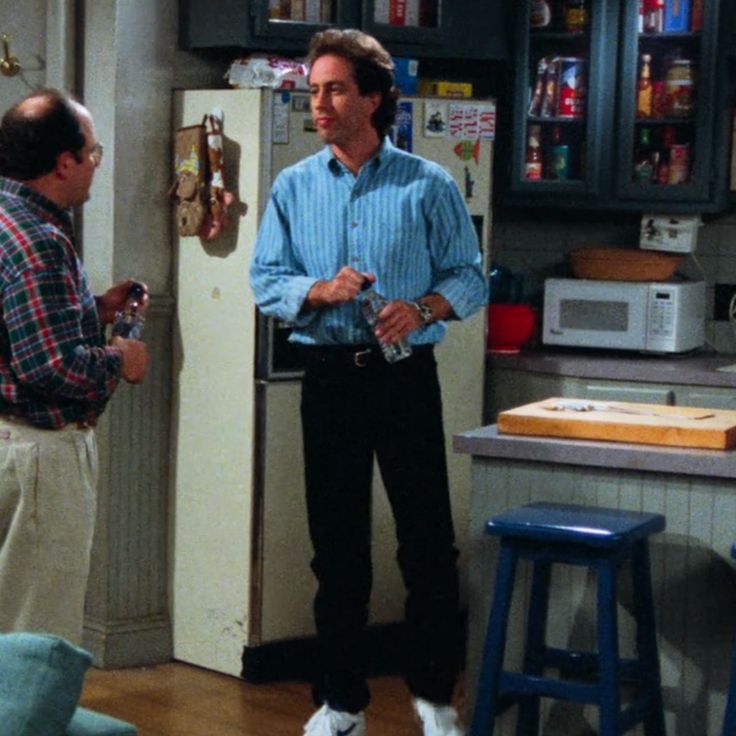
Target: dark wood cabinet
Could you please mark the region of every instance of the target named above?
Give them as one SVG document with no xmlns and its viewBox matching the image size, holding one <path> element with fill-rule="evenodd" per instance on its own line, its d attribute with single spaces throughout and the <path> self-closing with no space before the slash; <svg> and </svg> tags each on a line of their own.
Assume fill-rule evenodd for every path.
<svg viewBox="0 0 736 736">
<path fill-rule="evenodd" d="M 668 3 L 666 7 L 703 8 L 701 13 L 687 13 L 685 18 L 639 16 L 640 3 L 629 0 L 586 0 L 582 2 L 520 3 L 516 17 L 513 56 L 514 75 L 513 134 L 507 174 L 507 203 L 526 206 L 617 209 L 683 213 L 720 211 L 728 205 L 727 170 L 730 146 L 730 110 L 734 105 L 728 29 L 732 21 L 732 0 Z M 540 5 L 554 10 L 545 16 L 535 12 Z M 583 8 L 583 16 L 570 14 L 571 7 Z"/>
<path fill-rule="evenodd" d="M 511 4 L 506 0 L 335 0 L 180 0 L 180 45 L 188 49 L 227 49 L 276 51 L 303 54 L 313 33 L 330 25 L 361 28 L 380 39 L 395 56 L 478 59 L 483 60 L 504 59 L 508 53 L 509 21 Z"/>
</svg>

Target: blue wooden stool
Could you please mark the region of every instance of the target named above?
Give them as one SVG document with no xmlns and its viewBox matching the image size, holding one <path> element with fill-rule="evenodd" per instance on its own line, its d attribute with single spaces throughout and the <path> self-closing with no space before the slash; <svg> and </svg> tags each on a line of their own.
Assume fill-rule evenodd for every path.
<svg viewBox="0 0 736 736">
<path fill-rule="evenodd" d="M 540 698 L 545 697 L 598 705 L 601 736 L 618 736 L 643 721 L 646 736 L 665 736 L 650 568 L 648 536 L 665 528 L 665 517 L 659 514 L 551 503 L 533 503 L 495 516 L 486 524 L 486 533 L 502 538 L 495 587 L 484 649 L 470 736 L 492 736 L 495 715 L 516 702 L 519 706 L 516 736 L 536 736 L 539 730 Z M 551 570 L 552 563 L 587 566 L 597 571 L 597 653 L 551 648 L 545 644 Z M 507 626 L 518 559 L 531 560 L 533 566 L 522 673 L 503 670 Z M 618 648 L 616 577 L 620 565 L 629 559 L 632 565 L 634 612 L 637 625 L 637 659 L 621 659 Z M 636 698 L 622 710 L 618 686 L 623 678 L 638 683 Z M 559 668 L 566 675 L 585 673 L 586 680 L 560 679 L 543 676 L 545 667 Z M 597 675 L 592 683 L 589 674 Z"/>
<path fill-rule="evenodd" d="M 736 736 L 736 644 L 734 648 L 732 660 L 729 691 L 722 732 L 722 736 Z M 732 548 L 731 553 L 733 558 L 736 559 L 736 543 Z"/>
</svg>

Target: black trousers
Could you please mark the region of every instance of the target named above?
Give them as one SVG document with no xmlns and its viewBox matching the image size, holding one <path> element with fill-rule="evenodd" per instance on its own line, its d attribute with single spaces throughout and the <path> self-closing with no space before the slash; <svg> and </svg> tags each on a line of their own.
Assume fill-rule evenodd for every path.
<svg viewBox="0 0 736 736">
<path fill-rule="evenodd" d="M 410 358 L 388 365 L 375 346 L 370 354 L 356 357 L 345 348 L 308 348 L 301 403 L 304 443 L 308 521 L 314 552 L 312 567 L 318 582 L 314 610 L 320 650 L 319 674 L 314 686 L 315 702 L 354 712 L 369 704 L 364 641 L 372 582 L 371 545 L 371 490 L 373 461 L 376 456 L 394 518 L 398 543 L 398 562 L 407 591 L 405 613 L 407 628 L 405 659 L 407 684 L 414 695 L 439 703 L 449 703 L 458 672 L 461 643 L 458 607 L 457 557 L 449 498 L 440 391 L 432 348 L 418 348 Z"/>
</svg>

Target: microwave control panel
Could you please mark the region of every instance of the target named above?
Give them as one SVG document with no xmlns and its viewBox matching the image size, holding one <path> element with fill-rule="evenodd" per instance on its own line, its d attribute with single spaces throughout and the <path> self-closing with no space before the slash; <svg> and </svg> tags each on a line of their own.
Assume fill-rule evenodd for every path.
<svg viewBox="0 0 736 736">
<path fill-rule="evenodd" d="M 649 309 L 648 333 L 653 336 L 670 336 L 673 331 L 675 308 L 675 296 L 673 292 L 668 290 L 653 289 Z"/>
</svg>

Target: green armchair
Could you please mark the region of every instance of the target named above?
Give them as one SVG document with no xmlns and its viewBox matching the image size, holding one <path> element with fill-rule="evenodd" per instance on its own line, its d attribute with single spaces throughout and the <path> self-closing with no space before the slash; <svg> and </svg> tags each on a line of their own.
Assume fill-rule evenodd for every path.
<svg viewBox="0 0 736 736">
<path fill-rule="evenodd" d="M 137 736 L 137 729 L 128 723 L 78 706 L 86 671 L 91 661 L 91 654 L 57 636 L 29 633 L 0 634 L 0 720 L 3 736 Z"/>
</svg>

